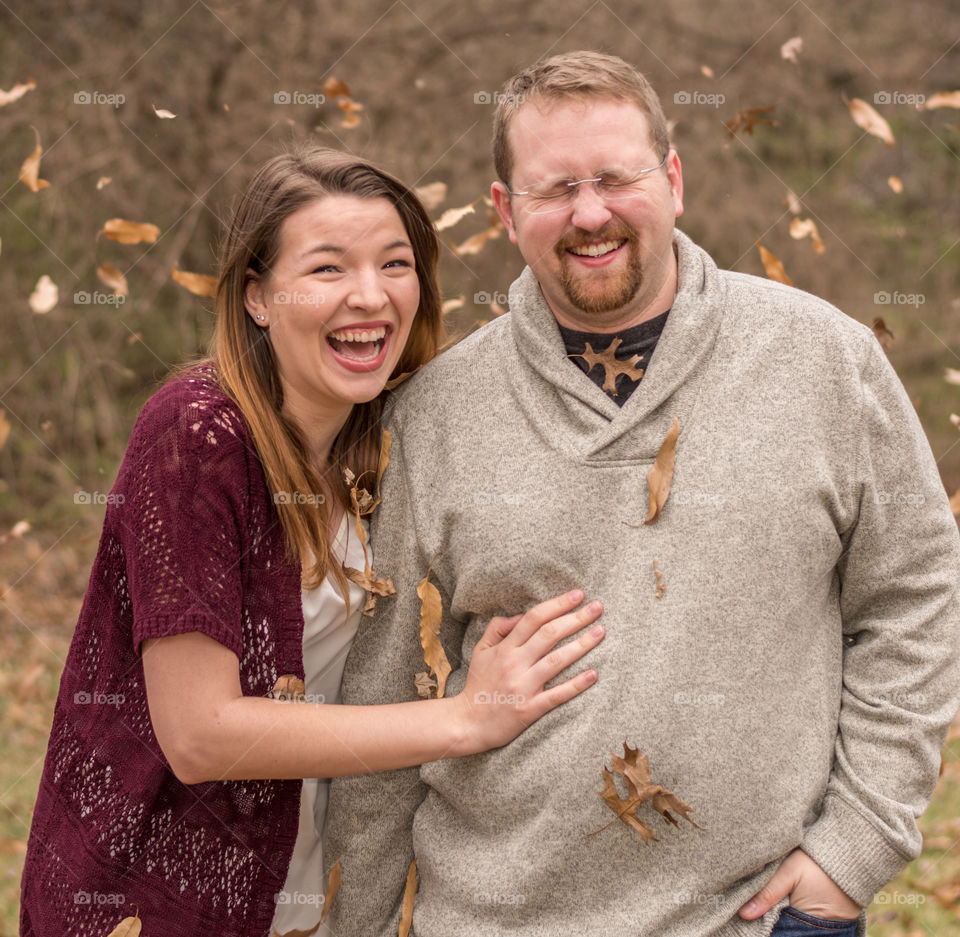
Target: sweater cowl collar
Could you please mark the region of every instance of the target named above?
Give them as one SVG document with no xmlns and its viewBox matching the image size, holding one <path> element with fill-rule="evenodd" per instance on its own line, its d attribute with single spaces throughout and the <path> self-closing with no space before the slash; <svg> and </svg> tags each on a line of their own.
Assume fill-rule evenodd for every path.
<svg viewBox="0 0 960 937">
<path fill-rule="evenodd" d="M 684 423 L 690 417 L 711 357 L 723 313 L 723 284 L 714 260 L 679 230 L 674 230 L 674 244 L 678 259 L 678 287 L 670 315 L 641 383 L 621 409 L 569 359 L 554 316 L 529 266 L 511 286 L 509 300 L 513 346 L 510 370 L 518 402 L 547 441 L 574 458 L 610 462 L 652 460 L 676 415 L 680 420 L 682 440 Z"/>
</svg>

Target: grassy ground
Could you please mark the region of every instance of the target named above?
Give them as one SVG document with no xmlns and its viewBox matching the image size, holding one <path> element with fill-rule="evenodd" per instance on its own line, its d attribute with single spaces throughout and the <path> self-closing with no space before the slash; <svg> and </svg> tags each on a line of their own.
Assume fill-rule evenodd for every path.
<svg viewBox="0 0 960 937">
<path fill-rule="evenodd" d="M 0 542 L 0 937 L 13 937 L 17 932 L 19 885 L 33 805 L 39 781 L 60 673 L 97 541 L 92 534 L 81 535 L 76 527 L 64 541 L 43 548 L 32 533 Z M 920 823 L 924 838 L 924 853 L 878 896 L 870 912 L 870 937 L 960 937 L 960 721 L 953 727 L 944 754 L 944 770 L 933 801 Z"/>
</svg>

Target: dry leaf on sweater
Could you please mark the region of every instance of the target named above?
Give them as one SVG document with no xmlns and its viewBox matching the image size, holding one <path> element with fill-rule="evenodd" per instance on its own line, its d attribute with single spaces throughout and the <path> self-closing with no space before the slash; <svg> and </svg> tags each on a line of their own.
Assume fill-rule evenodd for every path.
<svg viewBox="0 0 960 937">
<path fill-rule="evenodd" d="M 142 927 L 142 923 L 137 913 L 137 916 L 124 918 L 110 933 L 107 937 L 139 937 Z"/>
<path fill-rule="evenodd" d="M 421 698 L 428 699 L 436 698 L 437 682 L 425 671 L 416 674 L 414 682 L 418 694 Z"/>
<path fill-rule="evenodd" d="M 672 425 L 660 447 L 653 466 L 648 474 L 649 500 L 649 510 L 643 524 L 651 524 L 656 523 L 669 496 L 674 470 L 676 445 L 679 432 L 679 419 L 675 416 Z"/>
<path fill-rule="evenodd" d="M 341 885 L 341 865 L 339 857 L 331 869 L 328 878 L 327 886 L 324 903 L 320 920 L 320 924 L 325 921 L 328 915 L 333 901 Z"/>
<path fill-rule="evenodd" d="M 402 909 L 398 929 L 398 937 L 408 937 L 412 923 L 412 916 L 417 888 L 416 861 L 414 858 L 408 870 L 402 903 Z"/>
<path fill-rule="evenodd" d="M 429 581 L 430 569 L 427 574 L 417 585 L 417 594 L 421 601 L 420 624 L 420 636 L 424 659 L 432 676 L 437 679 L 437 699 L 444 696 L 446 680 L 452 670 L 439 639 L 442 614 L 442 602 L 439 590 Z"/>
<path fill-rule="evenodd" d="M 567 357 L 582 357 L 588 364 L 588 373 L 599 364 L 604 368 L 604 382 L 601 389 L 609 392 L 614 396 L 619 396 L 616 389 L 617 376 L 624 374 L 631 380 L 636 381 L 641 379 L 644 373 L 644 369 L 635 367 L 642 357 L 636 354 L 625 360 L 618 360 L 615 356 L 616 351 L 623 341 L 617 336 L 603 352 L 594 352 L 591 343 L 586 343 L 584 353 L 570 355 Z"/>
<path fill-rule="evenodd" d="M 653 563 L 653 567 L 655 578 L 656 593 L 655 596 L 656 599 L 662 599 L 665 593 L 665 579 L 661 571 L 660 572 L 658 561 L 654 559 Z"/>
<path fill-rule="evenodd" d="M 642 754 L 638 748 L 632 748 L 624 741 L 624 759 L 612 754 L 612 770 L 623 777 L 629 794 L 626 799 L 619 797 L 612 771 L 603 766 L 604 790 L 598 794 L 621 821 L 638 832 L 646 844 L 657 839 L 650 828 L 638 818 L 636 811 L 646 802 L 668 822 L 679 828 L 679 822 L 673 814 L 677 814 L 698 828 L 702 828 L 688 816 L 694 810 L 679 799 L 671 792 L 660 786 L 651 784 L 648 757 Z M 616 821 L 612 820 L 597 832 L 601 832 Z"/>
<path fill-rule="evenodd" d="M 792 281 L 786 273 L 782 263 L 777 257 L 765 248 L 758 241 L 756 244 L 767 276 L 772 279 L 790 286 L 794 285 Z"/>
</svg>

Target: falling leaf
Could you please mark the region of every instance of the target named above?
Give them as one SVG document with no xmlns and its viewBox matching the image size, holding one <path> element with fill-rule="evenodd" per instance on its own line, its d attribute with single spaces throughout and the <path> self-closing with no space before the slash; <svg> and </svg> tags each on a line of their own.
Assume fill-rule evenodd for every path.
<svg viewBox="0 0 960 937">
<path fill-rule="evenodd" d="M 439 232 L 451 227 L 458 223 L 462 218 L 475 212 L 475 201 L 469 204 L 458 208 L 453 208 L 447 209 L 435 223 L 435 229 Z"/>
<path fill-rule="evenodd" d="M 171 268 L 171 275 L 174 280 L 192 293 L 198 296 L 216 298 L 218 278 L 216 277 L 194 273 Z"/>
<path fill-rule="evenodd" d="M 361 122 L 357 112 L 364 109 L 364 105 L 349 99 L 341 98 L 337 100 L 338 107 L 344 112 L 344 117 L 340 124 L 341 128 L 350 129 L 355 128 Z"/>
<path fill-rule="evenodd" d="M 20 538 L 31 530 L 31 526 L 29 522 L 25 520 L 21 520 L 14 525 L 10 532 L 10 536 L 14 538 Z"/>
<path fill-rule="evenodd" d="M 453 251 L 456 256 L 462 256 L 475 254 L 479 253 L 488 240 L 498 238 L 502 232 L 503 228 L 502 223 L 498 222 L 483 231 L 469 238 L 458 246 L 453 246 Z"/>
<path fill-rule="evenodd" d="M 45 314 L 50 312 L 57 304 L 59 297 L 58 288 L 48 275 L 43 275 L 38 280 L 33 292 L 28 300 L 30 308 L 35 314 Z"/>
<path fill-rule="evenodd" d="M 4 411 L 0 410 L 0 449 L 2 449 L 8 439 L 11 428 L 11 425 Z"/>
<path fill-rule="evenodd" d="M 945 107 L 954 108 L 960 108 L 960 90 L 951 92 L 939 92 L 934 94 L 927 98 L 921 106 L 924 109 L 931 110 Z"/>
<path fill-rule="evenodd" d="M 826 249 L 819 235 L 815 222 L 811 219 L 802 219 L 796 217 L 791 220 L 789 228 L 790 237 L 799 240 L 809 236 L 811 239 L 814 252 L 820 254 L 824 253 Z"/>
<path fill-rule="evenodd" d="M 402 910 L 398 928 L 398 937 L 409 937 L 417 888 L 416 859 L 411 862 L 408 870 L 402 903 Z"/>
<path fill-rule="evenodd" d="M 160 233 L 160 229 L 155 225 L 148 223 L 140 223 L 118 218 L 114 218 L 106 221 L 100 233 L 109 238 L 123 244 L 134 244 L 142 242 L 155 243 Z"/>
<path fill-rule="evenodd" d="M 653 567 L 655 578 L 656 593 L 655 596 L 656 599 L 662 599 L 665 593 L 665 589 L 666 583 L 662 573 L 659 568 L 658 560 L 653 560 Z"/>
<path fill-rule="evenodd" d="M 139 937 L 141 931 L 142 923 L 138 916 L 124 918 L 117 926 L 107 937 Z"/>
<path fill-rule="evenodd" d="M 903 193 L 903 184 L 900 178 L 892 175 L 893 176 L 888 177 L 887 182 L 892 191 L 897 194 Z"/>
<path fill-rule="evenodd" d="M 494 315 L 498 317 L 504 315 L 506 310 L 501 307 L 500 304 L 494 301 L 489 302 L 489 306 Z"/>
<path fill-rule="evenodd" d="M 649 507 L 648 514 L 644 521 L 646 525 L 656 523 L 669 496 L 674 470 L 676 445 L 679 432 L 679 422 L 678 417 L 674 416 L 672 425 L 659 449 L 654 463 L 648 475 L 649 501 Z"/>
<path fill-rule="evenodd" d="M 949 367 L 945 369 L 945 380 L 949 383 L 956 385 L 960 385 L 960 370 L 954 369 Z"/>
<path fill-rule="evenodd" d="M 420 636 L 424 659 L 431 674 L 437 679 L 437 698 L 443 698 L 447 678 L 452 670 L 439 639 L 442 614 L 442 602 L 439 590 L 429 581 L 430 569 L 427 574 L 417 585 L 417 594 L 421 601 L 420 622 Z"/>
<path fill-rule="evenodd" d="M 767 124 L 773 126 L 779 126 L 776 121 L 762 116 L 773 112 L 777 104 L 767 106 L 742 109 L 729 121 L 724 124 L 728 136 L 733 137 L 741 128 L 752 135 L 754 127 L 759 124 Z"/>
<path fill-rule="evenodd" d="M 756 244 L 759 251 L 762 263 L 766 273 L 769 278 L 793 287 L 793 283 L 785 272 L 782 262 L 758 242 Z"/>
<path fill-rule="evenodd" d="M 894 336 L 885 323 L 883 317 L 876 317 L 872 324 L 872 328 L 877 339 L 885 349 L 889 349 L 894 344 Z"/>
<path fill-rule="evenodd" d="M 949 502 L 950 507 L 954 516 L 960 515 L 960 489 L 958 489 L 950 499 Z"/>
<path fill-rule="evenodd" d="M 98 179 L 96 184 L 96 188 L 98 191 L 101 190 L 112 182 L 112 177 L 107 176 L 103 176 Z"/>
<path fill-rule="evenodd" d="M 872 106 L 862 99 L 856 98 L 848 100 L 844 97 L 852 118 L 857 126 L 882 140 L 889 146 L 894 146 L 894 137 L 888 123 Z"/>
<path fill-rule="evenodd" d="M 712 80 L 715 76 L 713 69 L 706 65 L 701 65 L 700 70 L 703 75 Z"/>
<path fill-rule="evenodd" d="M 801 211 L 801 206 L 797 197 L 793 191 L 787 188 L 786 194 L 786 198 L 783 203 L 787 206 L 790 212 L 795 215 L 799 215 Z"/>
<path fill-rule="evenodd" d="M 643 356 L 639 355 L 634 355 L 625 360 L 620 360 L 615 357 L 616 350 L 622 343 L 622 338 L 617 336 L 604 351 L 598 353 L 593 351 L 591 343 L 587 342 L 584 353 L 572 354 L 567 357 L 581 357 L 588 363 L 588 375 L 598 364 L 604 368 L 604 382 L 602 386 L 603 390 L 609 392 L 614 396 L 619 396 L 616 389 L 617 377 L 622 374 L 627 376 L 632 381 L 638 381 L 643 377 L 644 369 L 635 367 Z"/>
<path fill-rule="evenodd" d="M 780 53 L 782 58 L 797 65 L 798 55 L 802 52 L 803 42 L 802 37 L 797 36 L 790 39 L 780 47 Z"/>
<path fill-rule="evenodd" d="M 461 296 L 444 301 L 441 307 L 441 311 L 442 315 L 446 315 L 451 312 L 463 307 L 465 303 L 465 295 L 461 295 Z"/>
<path fill-rule="evenodd" d="M 323 93 L 329 98 L 340 96 L 351 97 L 350 89 L 346 83 L 333 77 L 329 77 L 323 86 Z"/>
<path fill-rule="evenodd" d="M 36 139 L 36 146 L 30 156 L 25 159 L 21 166 L 18 179 L 34 192 L 50 186 L 49 182 L 39 178 L 40 159 L 43 151 L 40 142 L 39 132 L 33 127 Z"/>
<path fill-rule="evenodd" d="M 17 83 L 8 91 L 0 90 L 0 107 L 7 105 L 14 102 L 30 91 L 36 89 L 36 81 L 30 77 L 26 83 Z"/>
<path fill-rule="evenodd" d="M 427 699 L 436 698 L 437 684 L 435 680 L 429 676 L 428 672 L 424 671 L 415 675 L 414 684 L 419 697 Z"/>
<path fill-rule="evenodd" d="M 431 211 L 438 207 L 445 199 L 447 195 L 447 185 L 443 182 L 435 182 L 424 186 L 415 188 L 414 192 L 423 204 L 427 211 Z"/>
<path fill-rule="evenodd" d="M 324 903 L 320 920 L 321 925 L 326 920 L 333 901 L 340 887 L 342 878 L 341 873 L 341 865 L 339 857 L 331 869 L 328 878 L 327 886 Z"/>
<path fill-rule="evenodd" d="M 612 754 L 612 771 L 604 766 L 602 770 L 604 789 L 599 795 L 615 814 L 615 818 L 601 829 L 606 829 L 618 819 L 638 832 L 645 844 L 657 840 L 650 827 L 640 820 L 636 811 L 649 799 L 651 807 L 665 820 L 677 828 L 680 824 L 673 813 L 685 819 L 695 827 L 702 829 L 689 815 L 694 810 L 662 786 L 651 784 L 648 757 L 642 754 L 638 748 L 632 748 L 624 741 L 624 759 Z M 621 798 L 616 788 L 612 772 L 619 773 L 626 783 L 628 794 L 627 799 Z"/>
<path fill-rule="evenodd" d="M 153 110 L 157 117 L 163 119 L 174 119 L 177 115 L 173 113 L 168 110 L 162 109 L 158 109 L 156 105 L 152 105 Z"/>
<path fill-rule="evenodd" d="M 118 268 L 111 264 L 107 263 L 97 267 L 97 274 L 101 281 L 107 286 L 113 289 L 116 295 L 121 296 L 127 296 L 128 290 L 128 285 L 125 277 Z"/>
</svg>

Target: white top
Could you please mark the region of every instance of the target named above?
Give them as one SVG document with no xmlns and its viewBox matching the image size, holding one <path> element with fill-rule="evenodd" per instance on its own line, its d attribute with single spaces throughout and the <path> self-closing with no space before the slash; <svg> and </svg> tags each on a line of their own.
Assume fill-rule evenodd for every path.
<svg viewBox="0 0 960 937">
<path fill-rule="evenodd" d="M 365 597 L 364 589 L 349 582 L 350 613 L 347 617 L 344 598 L 329 574 L 317 588 L 301 592 L 304 618 L 303 657 L 305 676 L 305 698 L 308 703 L 339 703 L 341 679 L 346 657 L 359 624 Z M 324 888 L 322 840 L 330 781 L 326 779 L 305 779 L 303 783 L 298 833 L 286 881 L 280 893 L 271 932 L 281 935 L 293 930 L 309 930 L 317 924 L 323 907 Z M 333 543 L 334 555 L 346 565 L 362 570 L 364 566 L 363 548 L 356 533 L 355 518 L 345 514 Z M 332 937 L 332 933 L 325 924 L 315 931 L 316 937 Z M 372 566 L 372 552 L 368 542 L 367 551 Z"/>
</svg>

